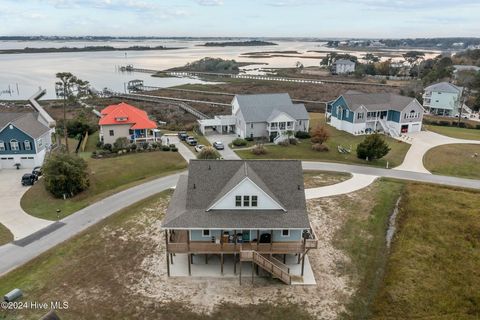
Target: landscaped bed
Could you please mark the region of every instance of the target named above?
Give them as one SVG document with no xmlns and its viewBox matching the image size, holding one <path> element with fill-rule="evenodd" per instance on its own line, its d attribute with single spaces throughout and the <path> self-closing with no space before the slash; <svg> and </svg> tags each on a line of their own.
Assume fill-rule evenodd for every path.
<svg viewBox="0 0 480 320">
<path fill-rule="evenodd" d="M 426 153 L 423 160 L 426 169 L 433 173 L 438 174 L 476 179 L 480 179 L 480 144 L 450 144 L 433 148 Z"/>
<path fill-rule="evenodd" d="M 45 219 L 56 220 L 57 216 L 56 210 L 60 208 L 60 218 L 64 217 L 89 205 L 90 204 L 127 188 L 186 168 L 186 163 L 178 152 L 169 152 L 156 151 L 152 152 L 132 153 L 112 158 L 100 159 L 93 159 L 89 158 L 85 159 L 87 161 L 90 174 L 90 186 L 88 190 L 81 193 L 73 198 L 65 200 L 55 198 L 46 191 L 42 179 L 25 193 L 21 200 L 21 206 L 28 213 L 34 216 Z"/>
</svg>

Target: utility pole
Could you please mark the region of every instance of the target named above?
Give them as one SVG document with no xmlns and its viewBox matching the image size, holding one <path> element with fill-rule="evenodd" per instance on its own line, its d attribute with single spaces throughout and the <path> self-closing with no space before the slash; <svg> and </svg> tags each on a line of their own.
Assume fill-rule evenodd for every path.
<svg viewBox="0 0 480 320">
<path fill-rule="evenodd" d="M 469 87 L 465 87 L 463 91 L 462 92 L 462 96 L 460 99 L 460 105 L 458 121 L 457 126 L 460 127 L 460 125 L 462 117 L 463 106 L 465 103 L 469 95 L 468 88 Z"/>
</svg>

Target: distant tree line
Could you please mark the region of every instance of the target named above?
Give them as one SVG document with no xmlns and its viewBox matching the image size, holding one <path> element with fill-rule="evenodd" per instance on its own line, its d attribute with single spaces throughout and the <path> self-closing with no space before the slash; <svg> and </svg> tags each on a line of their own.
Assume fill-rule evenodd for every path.
<svg viewBox="0 0 480 320">
<path fill-rule="evenodd" d="M 204 44 L 204 46 L 211 47 L 217 47 L 236 46 L 269 46 L 278 45 L 278 44 L 271 42 L 264 41 L 258 40 L 251 40 L 249 41 L 238 41 L 218 42 L 208 42 Z"/>
</svg>

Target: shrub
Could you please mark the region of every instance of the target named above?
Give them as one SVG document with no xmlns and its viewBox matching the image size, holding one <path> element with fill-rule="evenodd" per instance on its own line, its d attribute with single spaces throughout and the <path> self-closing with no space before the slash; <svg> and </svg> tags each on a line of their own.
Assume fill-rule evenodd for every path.
<svg viewBox="0 0 480 320">
<path fill-rule="evenodd" d="M 104 150 L 107 150 L 112 151 L 112 144 L 107 143 L 103 145 Z"/>
<path fill-rule="evenodd" d="M 134 151 L 137 149 L 137 145 L 134 143 L 133 142 L 130 146 L 130 148 L 133 152 Z"/>
<path fill-rule="evenodd" d="M 313 131 L 311 135 L 311 142 L 315 144 L 319 143 L 322 144 L 327 141 L 330 136 L 330 135 L 326 127 L 322 126 L 317 126 Z"/>
<path fill-rule="evenodd" d="M 298 140 L 294 138 L 289 138 L 288 141 L 291 145 L 296 145 L 298 144 Z"/>
<path fill-rule="evenodd" d="M 119 149 L 125 149 L 129 144 L 129 140 L 125 137 L 119 137 L 121 138 L 117 138 L 113 145 L 114 148 L 118 150 Z"/>
<path fill-rule="evenodd" d="M 438 123 L 438 125 L 443 126 L 450 126 L 451 124 L 451 122 L 450 121 L 440 120 Z"/>
<path fill-rule="evenodd" d="M 98 141 L 96 145 L 97 148 L 103 148 L 103 144 L 104 145 L 102 141 Z"/>
<path fill-rule="evenodd" d="M 474 127 L 477 129 L 480 129 L 480 124 L 478 124 Z"/>
<path fill-rule="evenodd" d="M 164 151 L 170 151 L 171 148 L 168 146 L 162 146 L 161 150 Z"/>
<path fill-rule="evenodd" d="M 64 195 L 67 197 L 71 197 L 87 189 L 89 185 L 89 181 L 86 161 L 77 156 L 64 153 L 55 153 L 46 159 L 43 169 L 45 185 L 46 190 L 56 197 L 61 199 Z"/>
<path fill-rule="evenodd" d="M 267 153 L 267 151 L 263 144 L 258 144 L 251 150 L 254 155 L 263 155 Z"/>
<path fill-rule="evenodd" d="M 169 149 L 173 152 L 177 152 L 178 150 L 178 148 L 174 146 L 175 147 L 172 147 Z"/>
<path fill-rule="evenodd" d="M 324 152 L 329 151 L 329 150 L 328 146 L 318 143 L 312 145 L 312 150 L 320 152 Z"/>
<path fill-rule="evenodd" d="M 171 148 L 175 148 L 176 147 L 175 144 L 169 144 L 170 149 Z"/>
<path fill-rule="evenodd" d="M 244 139 L 247 141 L 251 141 L 250 142 L 254 140 L 252 137 L 248 137 Z"/>
<path fill-rule="evenodd" d="M 233 145 L 238 147 L 242 146 L 246 146 L 248 142 L 247 141 L 247 140 L 239 138 L 238 138 L 232 141 L 232 143 Z"/>
<path fill-rule="evenodd" d="M 366 137 L 363 142 L 359 143 L 357 147 L 357 157 L 361 159 L 367 159 L 370 161 L 384 157 L 390 150 L 389 146 L 381 136 L 377 134 L 373 134 Z"/>
<path fill-rule="evenodd" d="M 299 131 L 295 133 L 295 137 L 299 139 L 309 139 L 311 137 L 309 133 L 305 131 Z"/>
<path fill-rule="evenodd" d="M 159 144 L 155 142 L 154 141 L 151 145 L 152 149 L 154 149 L 154 150 L 158 148 L 159 146 Z"/>
<path fill-rule="evenodd" d="M 147 150 L 149 147 L 149 143 L 147 142 L 143 142 L 141 146 L 142 146 L 143 150 Z"/>
<path fill-rule="evenodd" d="M 209 146 L 205 146 L 200 152 L 197 157 L 199 159 L 220 159 L 221 157 L 217 150 L 214 148 Z"/>
<path fill-rule="evenodd" d="M 280 142 L 279 141 L 278 145 L 285 147 L 289 146 L 290 144 L 288 140 L 284 140 Z"/>
</svg>

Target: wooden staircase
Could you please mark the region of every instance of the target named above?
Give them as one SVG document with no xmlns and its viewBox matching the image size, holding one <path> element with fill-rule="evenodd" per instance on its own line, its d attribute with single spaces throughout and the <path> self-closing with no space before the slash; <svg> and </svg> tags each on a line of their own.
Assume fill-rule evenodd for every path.
<svg viewBox="0 0 480 320">
<path fill-rule="evenodd" d="M 287 266 L 277 259 L 273 257 L 267 255 L 263 255 L 253 250 L 241 250 L 240 253 L 240 261 L 250 261 L 263 269 L 268 272 L 274 277 L 278 279 L 287 284 L 291 284 L 291 279 L 290 270 L 288 266 Z"/>
</svg>

